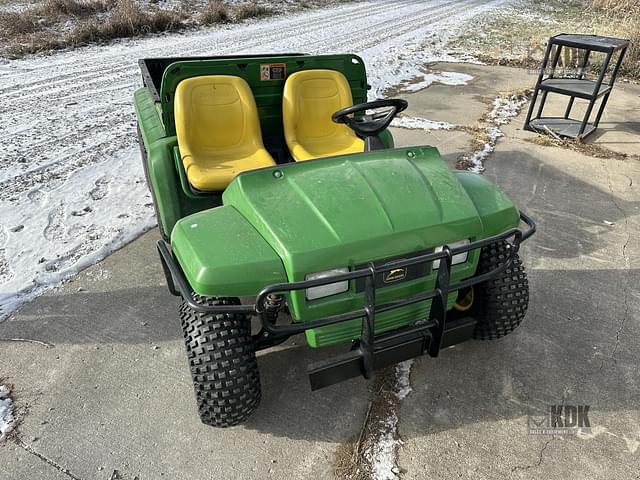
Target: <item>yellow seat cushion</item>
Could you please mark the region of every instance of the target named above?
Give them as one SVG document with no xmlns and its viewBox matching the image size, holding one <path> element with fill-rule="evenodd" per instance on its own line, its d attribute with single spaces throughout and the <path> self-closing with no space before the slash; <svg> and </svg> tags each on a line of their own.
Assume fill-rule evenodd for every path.
<svg viewBox="0 0 640 480">
<path fill-rule="evenodd" d="M 353 104 L 351 90 L 347 80 L 342 73 L 332 70 L 316 69 L 297 72 L 288 77 L 283 91 L 283 121 L 285 137 L 291 156 L 297 161 L 360 152 L 364 152 L 364 142 L 347 125 L 334 123 L 331 118 L 335 112 Z"/>
<path fill-rule="evenodd" d="M 192 186 L 199 190 L 208 191 L 223 191 L 235 176 L 244 171 L 275 165 L 274 160 L 264 148 L 255 100 L 248 84 L 240 77 L 221 75 L 188 78 L 179 83 L 175 93 L 174 110 L 177 139 L 181 157 L 188 179 Z"/>
</svg>

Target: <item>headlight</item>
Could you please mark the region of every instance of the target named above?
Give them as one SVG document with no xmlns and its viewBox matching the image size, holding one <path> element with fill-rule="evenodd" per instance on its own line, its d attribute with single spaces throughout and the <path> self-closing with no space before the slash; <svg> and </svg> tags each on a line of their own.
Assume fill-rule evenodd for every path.
<svg viewBox="0 0 640 480">
<path fill-rule="evenodd" d="M 452 265 L 463 263 L 467 261 L 468 251 L 466 251 L 461 253 L 457 254 L 452 257 Z M 461 241 L 455 242 L 448 244 L 451 249 L 458 247 L 464 246 L 470 244 L 470 239 L 466 239 Z M 433 262 L 433 268 L 434 270 L 439 268 L 440 260 L 438 259 Z M 443 250 L 443 246 L 438 246 L 440 247 L 436 247 L 435 252 L 440 252 Z"/>
<path fill-rule="evenodd" d="M 338 282 L 306 289 L 306 300 L 312 300 L 329 296 L 345 292 L 349 289 L 349 282 L 347 281 Z M 346 268 L 337 268 L 339 269 L 328 270 L 328 271 L 309 274 L 305 276 L 305 280 L 315 280 L 325 278 L 336 275 L 348 273 L 350 269 Z"/>
</svg>

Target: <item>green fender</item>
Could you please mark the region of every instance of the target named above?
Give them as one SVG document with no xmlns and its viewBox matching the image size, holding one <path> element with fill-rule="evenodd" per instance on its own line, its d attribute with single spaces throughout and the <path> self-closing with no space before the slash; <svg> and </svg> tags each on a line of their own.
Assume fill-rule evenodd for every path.
<svg viewBox="0 0 640 480">
<path fill-rule="evenodd" d="M 287 277 L 280 257 L 258 232 L 233 206 L 222 206 L 216 208 L 193 214 L 177 222 L 171 236 L 172 249 L 194 291 L 201 295 L 230 297 L 253 296 L 267 285 L 287 282 Z"/>
<path fill-rule="evenodd" d="M 468 171 L 459 171 L 457 170 L 453 172 L 466 191 L 473 203 L 477 211 L 483 226 L 484 237 L 487 237 L 499 234 L 507 230 L 518 226 L 520 220 L 518 211 L 512 200 L 493 183 L 484 177 L 476 173 Z"/>
</svg>

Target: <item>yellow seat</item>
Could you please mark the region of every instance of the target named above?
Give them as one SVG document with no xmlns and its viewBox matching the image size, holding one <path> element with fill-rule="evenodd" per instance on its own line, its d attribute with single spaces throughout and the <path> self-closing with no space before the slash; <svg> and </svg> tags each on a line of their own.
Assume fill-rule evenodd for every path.
<svg viewBox="0 0 640 480">
<path fill-rule="evenodd" d="M 334 112 L 353 104 L 351 90 L 347 80 L 341 73 L 333 70 L 316 69 L 297 72 L 288 77 L 283 91 L 283 118 L 285 138 L 292 157 L 297 161 L 360 152 L 364 152 L 364 143 L 347 125 L 334 123 L 331 118 Z"/>
<path fill-rule="evenodd" d="M 189 181 L 196 189 L 206 191 L 222 191 L 240 172 L 275 165 L 274 160 L 264 148 L 255 100 L 248 84 L 241 77 L 217 75 L 196 77 L 183 80 L 178 85 L 175 96 L 174 109 L 177 139 L 182 161 Z"/>
</svg>

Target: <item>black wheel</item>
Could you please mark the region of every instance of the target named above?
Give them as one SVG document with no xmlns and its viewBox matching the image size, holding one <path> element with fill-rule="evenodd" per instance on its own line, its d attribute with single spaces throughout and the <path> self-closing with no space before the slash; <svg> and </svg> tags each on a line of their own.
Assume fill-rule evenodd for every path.
<svg viewBox="0 0 640 480">
<path fill-rule="evenodd" d="M 194 311 L 183 301 L 180 307 L 180 315 L 195 392 L 196 400 L 201 421 L 205 424 L 218 427 L 230 427 L 244 422 L 257 408 L 261 399 L 261 390 L 259 373 L 249 321 L 246 316 L 237 314 L 205 314 Z M 239 299 L 218 299 L 199 297 L 200 302 L 210 305 L 224 305 L 239 304 Z"/>
<path fill-rule="evenodd" d="M 474 286 L 471 294 L 472 304 L 467 311 L 478 321 L 474 334 L 474 338 L 485 340 L 501 338 L 516 329 L 523 320 L 527 310 L 529 298 L 529 291 L 528 282 L 525 270 L 519 257 L 516 253 L 510 267 L 506 269 L 491 280 Z M 507 258 L 507 244 L 503 241 L 482 248 L 477 274 L 482 274 L 492 270 L 505 262 Z M 461 296 L 468 300 L 469 293 L 461 292 Z"/>
</svg>

